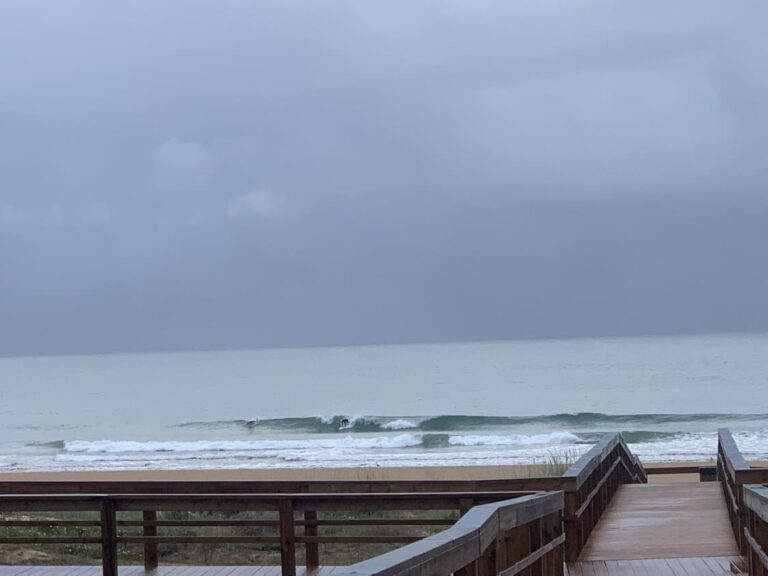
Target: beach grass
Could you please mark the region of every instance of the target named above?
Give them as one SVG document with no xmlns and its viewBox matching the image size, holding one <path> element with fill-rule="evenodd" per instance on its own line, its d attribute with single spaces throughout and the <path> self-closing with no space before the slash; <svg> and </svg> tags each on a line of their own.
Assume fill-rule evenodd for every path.
<svg viewBox="0 0 768 576">
<path fill-rule="evenodd" d="M 232 564 L 278 565 L 281 561 L 279 544 L 260 543 L 246 544 L 169 544 L 160 544 L 158 551 L 161 564 L 227 565 Z M 50 564 L 63 565 L 100 563 L 101 551 L 99 544 L 40 544 L 4 545 L 0 547 L 0 564 Z M 443 530 L 447 526 L 323 526 L 320 531 L 325 536 L 405 536 L 422 538 Z M 330 565 L 346 565 L 395 549 L 402 544 L 369 544 L 363 545 L 325 544 L 320 547 L 322 563 Z M 0 526 L 0 538 L 41 538 L 60 537 L 73 538 L 98 537 L 98 527 L 52 526 L 39 526 L 23 527 Z M 327 520 L 404 519 L 412 520 L 435 519 L 456 521 L 459 513 L 451 511 L 380 511 L 376 512 L 324 512 L 320 518 Z M 212 537 L 235 536 L 247 537 L 274 536 L 278 533 L 274 527 L 161 527 L 161 534 L 165 536 L 205 536 Z M 277 520 L 276 512 L 159 512 L 158 520 L 188 521 L 193 520 Z M 1 521 L 40 520 L 97 520 L 94 513 L 16 513 L 0 515 Z M 125 564 L 139 564 L 143 562 L 142 545 L 120 545 L 118 552 L 119 562 Z M 119 530 L 122 536 L 141 535 L 141 527 L 124 527 Z M 121 513 L 120 520 L 140 520 L 140 513 Z M 303 547 L 298 545 L 298 558 L 303 557 Z"/>
</svg>

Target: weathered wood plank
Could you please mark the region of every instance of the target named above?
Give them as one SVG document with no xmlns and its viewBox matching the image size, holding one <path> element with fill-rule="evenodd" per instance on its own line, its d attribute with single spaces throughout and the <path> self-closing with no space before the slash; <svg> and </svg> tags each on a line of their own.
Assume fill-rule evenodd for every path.
<svg viewBox="0 0 768 576">
<path fill-rule="evenodd" d="M 324 494 L 366 493 L 459 492 L 524 491 L 553 490 L 560 489 L 560 478 L 555 477 L 483 480 L 411 480 L 373 481 L 307 481 L 303 482 L 285 481 L 96 481 L 0 481 L 0 494 Z"/>
<path fill-rule="evenodd" d="M 714 483 L 696 483 L 692 484 L 634 484 L 621 486 L 583 550 L 580 559 L 584 561 L 672 558 L 686 558 L 706 556 L 732 556 L 739 553 L 730 526 L 720 486 Z"/>
<path fill-rule="evenodd" d="M 590 561 L 571 563 L 566 566 L 566 574 L 573 576 L 734 576 L 730 569 L 731 563 L 738 558 L 734 556 L 719 557 L 670 558 L 623 560 Z"/>
<path fill-rule="evenodd" d="M 280 566 L 204 566 L 182 565 L 161 565 L 157 569 L 148 571 L 142 566 L 136 565 L 122 565 L 119 570 L 119 576 L 250 576 L 281 576 Z M 76 576 L 101 576 L 102 572 L 101 566 L 92 565 L 50 566 L 22 566 L 0 565 L 0 576 Z M 308 570 L 303 566 L 297 566 L 297 576 L 330 576 L 338 568 L 334 566 L 324 566 L 314 570 Z"/>
</svg>

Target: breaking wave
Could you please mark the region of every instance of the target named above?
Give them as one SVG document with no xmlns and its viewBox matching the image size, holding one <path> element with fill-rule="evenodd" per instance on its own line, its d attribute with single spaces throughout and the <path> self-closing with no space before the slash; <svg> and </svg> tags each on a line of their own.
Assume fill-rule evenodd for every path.
<svg viewBox="0 0 768 576">
<path fill-rule="evenodd" d="M 331 415 L 327 416 L 224 420 L 190 422 L 177 425 L 185 428 L 218 429 L 232 428 L 236 429 L 298 431 L 313 433 L 334 433 L 340 430 L 365 433 L 392 430 L 410 430 L 428 432 L 448 432 L 484 428 L 494 428 L 537 425 L 549 429 L 579 429 L 590 428 L 598 430 L 608 429 L 615 430 L 637 429 L 641 430 L 661 426 L 688 425 L 698 423 L 716 425 L 736 425 L 740 423 L 768 423 L 768 414 L 701 413 L 697 414 L 613 414 L 581 412 L 533 416 L 484 416 L 462 415 L 418 416 L 359 416 Z"/>
<path fill-rule="evenodd" d="M 136 453 L 253 452 L 266 451 L 348 449 L 358 450 L 395 449 L 419 447 L 430 448 L 441 446 L 521 446 L 580 443 L 580 437 L 569 433 L 554 433 L 541 435 L 485 436 L 455 436 L 426 434 L 422 435 L 402 434 L 391 436 L 355 437 L 350 435 L 338 438 L 239 440 L 197 441 L 110 441 L 106 440 L 92 441 L 65 441 L 62 447 L 64 453 L 100 453 L 105 454 Z"/>
<path fill-rule="evenodd" d="M 750 459 L 768 458 L 768 414 L 670 414 L 614 415 L 595 413 L 579 413 L 529 417 L 443 416 L 324 416 L 301 418 L 217 420 L 168 426 L 163 434 L 150 440 L 114 439 L 72 439 L 27 444 L 32 453 L 55 466 L 77 469 L 168 468 L 260 468 L 346 466 L 384 466 L 495 465 L 541 462 L 554 452 L 564 450 L 571 455 L 583 453 L 607 431 L 621 430 L 633 451 L 646 461 L 709 461 L 715 456 L 717 440 L 716 429 L 721 426 L 730 427 L 741 450 Z"/>
</svg>

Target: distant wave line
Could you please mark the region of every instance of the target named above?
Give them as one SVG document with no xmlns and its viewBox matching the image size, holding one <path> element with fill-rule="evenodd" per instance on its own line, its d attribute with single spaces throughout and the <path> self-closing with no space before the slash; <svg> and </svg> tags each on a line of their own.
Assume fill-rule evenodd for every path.
<svg viewBox="0 0 768 576">
<path fill-rule="evenodd" d="M 702 422 L 724 423 L 768 421 L 768 414 L 703 413 L 681 414 L 613 414 L 581 412 L 533 416 L 487 416 L 465 415 L 415 416 L 350 416 L 338 415 L 330 416 L 200 421 L 180 424 L 173 427 L 210 429 L 231 428 L 312 432 L 310 433 L 358 432 L 402 431 L 447 432 L 482 428 L 523 426 L 535 424 L 565 428 L 614 427 L 619 430 L 634 427 Z"/>
</svg>

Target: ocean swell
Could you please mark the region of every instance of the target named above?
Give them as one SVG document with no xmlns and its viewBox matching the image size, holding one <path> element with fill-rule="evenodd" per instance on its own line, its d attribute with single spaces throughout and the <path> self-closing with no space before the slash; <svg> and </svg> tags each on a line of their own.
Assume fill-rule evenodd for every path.
<svg viewBox="0 0 768 576">
<path fill-rule="evenodd" d="M 621 430 L 631 449 L 645 461 L 711 460 L 715 457 L 717 441 L 716 430 L 719 425 L 729 426 L 746 458 L 759 459 L 768 457 L 768 417 L 758 414 L 682 414 L 610 415 L 595 413 L 581 413 L 531 417 L 440 416 L 428 417 L 400 416 L 329 416 L 285 418 L 265 420 L 214 420 L 167 427 L 163 433 L 149 440 L 79 438 L 26 444 L 31 456 L 60 467 L 80 469 L 161 468 L 239 468 L 350 466 L 399 466 L 509 464 L 544 462 L 554 453 L 568 454 L 570 458 L 585 451 L 607 431 Z"/>
<path fill-rule="evenodd" d="M 363 433 L 396 430 L 411 430 L 425 432 L 447 432 L 488 428 L 526 427 L 537 426 L 545 429 L 646 430 L 656 427 L 685 426 L 700 424 L 710 429 L 719 425 L 734 426 L 768 422 L 768 414 L 695 413 L 689 414 L 613 414 L 580 412 L 530 416 L 487 416 L 465 415 L 413 416 L 354 416 L 334 415 L 310 417 L 260 418 L 190 422 L 177 425 L 177 427 L 206 429 L 228 429 L 299 431 L 311 433 L 337 433 L 341 430 L 350 432 Z"/>
</svg>

